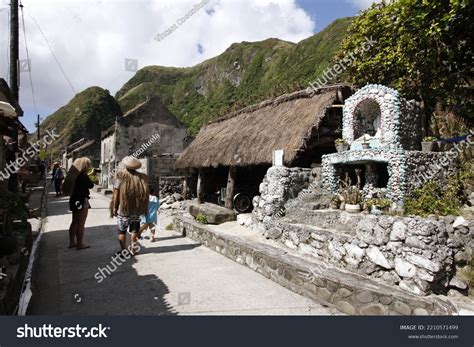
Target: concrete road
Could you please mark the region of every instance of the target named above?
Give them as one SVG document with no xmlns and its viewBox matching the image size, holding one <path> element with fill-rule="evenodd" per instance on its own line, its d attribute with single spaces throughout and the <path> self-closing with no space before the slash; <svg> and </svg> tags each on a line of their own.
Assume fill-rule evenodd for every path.
<svg viewBox="0 0 474 347">
<path fill-rule="evenodd" d="M 66 198 L 57 198 L 50 194 L 48 198 L 48 215 L 44 228 L 34 279 L 34 291 L 30 314 L 66 315 L 71 314 L 112 315 L 326 315 L 335 313 L 311 300 L 294 293 L 245 267 L 172 231 L 159 230 L 158 242 L 152 243 L 147 240 L 140 241 L 141 251 L 137 256 L 117 265 L 113 264 L 111 257 L 119 248 L 116 233 L 115 221 L 109 218 L 108 205 L 110 200 L 101 194 L 93 193 L 86 229 L 85 243 L 92 245 L 90 249 L 79 251 L 68 249 L 68 229 L 71 218 Z M 163 213 L 161 225 L 166 226 L 172 219 Z"/>
</svg>

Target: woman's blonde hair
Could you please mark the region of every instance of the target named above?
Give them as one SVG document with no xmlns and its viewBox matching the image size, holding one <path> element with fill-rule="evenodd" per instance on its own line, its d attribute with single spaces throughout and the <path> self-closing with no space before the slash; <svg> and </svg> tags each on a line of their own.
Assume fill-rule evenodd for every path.
<svg viewBox="0 0 474 347">
<path fill-rule="evenodd" d="M 92 165 L 92 163 L 90 159 L 86 157 L 82 157 L 77 159 L 73 162 L 73 166 L 80 172 L 84 172 L 87 173 L 87 171 Z"/>
<path fill-rule="evenodd" d="M 72 194 L 75 184 L 77 178 L 81 172 L 87 174 L 87 170 L 93 165 L 90 159 L 86 157 L 82 157 L 75 160 L 72 165 L 67 174 L 63 183 L 62 188 L 63 194 L 69 196 Z"/>
<path fill-rule="evenodd" d="M 119 206 L 120 215 L 129 216 L 137 216 L 145 214 L 148 210 L 149 194 L 148 180 L 147 175 L 138 172 L 134 170 L 123 169 L 116 174 L 116 179 L 120 180 L 120 187 L 114 192 L 113 199 L 111 203 L 111 213 L 114 206 Z"/>
</svg>

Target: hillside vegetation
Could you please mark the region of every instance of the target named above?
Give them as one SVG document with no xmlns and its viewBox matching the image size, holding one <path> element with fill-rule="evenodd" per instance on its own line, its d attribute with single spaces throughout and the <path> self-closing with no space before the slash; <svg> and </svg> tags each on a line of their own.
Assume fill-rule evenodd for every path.
<svg viewBox="0 0 474 347">
<path fill-rule="evenodd" d="M 131 109 L 151 96 L 159 96 L 165 105 L 188 127 L 191 134 L 196 135 L 202 125 L 230 111 L 288 92 L 305 87 L 329 66 L 337 53 L 352 19 L 345 18 L 337 20 L 321 32 L 296 44 L 273 38 L 258 42 L 233 43 L 224 53 L 195 66 L 187 68 L 152 66 L 141 68 L 116 94 L 115 99 L 105 90 L 99 87 L 91 87 L 78 94 L 67 104 L 45 119 L 41 126 L 43 130 L 55 128 L 62 136 L 50 149 L 54 157 L 65 151 L 66 146 L 84 137 L 88 139 L 100 139 L 101 131 L 108 129 L 114 122 L 115 116 L 119 116 Z"/>
<path fill-rule="evenodd" d="M 62 107 L 45 119 L 41 126 L 42 132 L 51 129 L 56 129 L 56 133 L 60 135 L 59 139 L 55 141 L 49 149 L 54 157 L 65 151 L 66 146 L 84 137 L 87 139 L 100 139 L 101 131 L 110 127 L 114 122 L 116 117 L 122 114 L 120 107 L 114 98 L 108 91 L 99 87 L 91 87 L 79 93 L 66 105 Z"/>
<path fill-rule="evenodd" d="M 169 109 L 190 128 L 191 134 L 196 134 L 202 125 L 230 111 L 288 92 L 307 87 L 308 83 L 316 79 L 329 65 L 339 50 L 342 41 L 352 20 L 350 17 L 337 20 L 321 32 L 296 44 L 272 38 L 261 42 L 245 42 L 232 44 L 223 54 L 190 68 L 179 68 L 156 66 L 149 66 L 140 70 L 116 93 L 116 97 L 124 113 L 151 95 L 158 95 Z"/>
</svg>

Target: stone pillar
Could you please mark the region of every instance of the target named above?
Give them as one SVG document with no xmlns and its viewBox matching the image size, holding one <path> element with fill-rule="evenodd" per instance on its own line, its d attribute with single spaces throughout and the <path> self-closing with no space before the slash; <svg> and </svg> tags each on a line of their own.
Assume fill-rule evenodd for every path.
<svg viewBox="0 0 474 347">
<path fill-rule="evenodd" d="M 182 184 L 182 193 L 183 197 L 185 200 L 188 199 L 188 177 L 189 175 L 186 171 Z"/>
<path fill-rule="evenodd" d="M 226 196 L 225 207 L 229 209 L 233 209 L 233 204 L 234 190 L 236 171 L 236 167 L 232 166 L 230 167 L 229 168 L 228 179 L 227 183 Z"/>
<path fill-rule="evenodd" d="M 201 204 L 205 202 L 204 195 L 204 181 L 203 183 L 204 177 L 204 169 L 200 168 L 199 171 L 198 176 L 197 187 L 197 191 L 198 203 Z"/>
</svg>

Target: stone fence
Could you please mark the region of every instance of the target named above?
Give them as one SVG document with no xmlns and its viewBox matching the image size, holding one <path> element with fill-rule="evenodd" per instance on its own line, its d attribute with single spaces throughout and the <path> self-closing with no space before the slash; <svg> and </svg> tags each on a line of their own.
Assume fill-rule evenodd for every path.
<svg viewBox="0 0 474 347">
<path fill-rule="evenodd" d="M 282 243 L 287 247 L 347 270 L 379 279 L 389 284 L 398 286 L 406 291 L 420 295 L 425 295 L 431 292 L 438 293 L 447 293 L 451 288 L 466 293 L 468 289 L 467 283 L 456 275 L 459 268 L 465 266 L 472 258 L 474 222 L 465 220 L 461 217 L 456 218 L 452 216 L 423 218 L 418 217 L 376 216 L 365 214 L 352 214 L 337 210 L 305 210 L 298 207 L 287 211 L 287 217 L 280 220 L 277 227 L 279 232 L 267 232 L 266 235 Z"/>
<path fill-rule="evenodd" d="M 253 219 L 256 225 L 259 225 L 263 229 L 271 223 L 273 219 L 284 215 L 284 207 L 288 200 L 296 198 L 301 191 L 309 186 L 313 179 L 312 170 L 301 168 L 289 168 L 281 166 L 274 166 L 269 168 L 259 188 L 260 196 L 254 197 L 253 204 L 254 208 L 253 213 Z"/>
<path fill-rule="evenodd" d="M 179 232 L 188 237 L 245 266 L 295 292 L 350 315 L 448 315 L 457 314 L 457 309 L 449 301 L 444 298 L 434 295 L 421 297 L 362 275 L 344 270 L 317 260 L 310 261 L 302 257 L 296 256 L 285 251 L 284 247 L 275 247 L 248 237 L 220 232 L 212 228 L 185 217 L 178 216 L 174 219 L 174 224 Z"/>
</svg>

